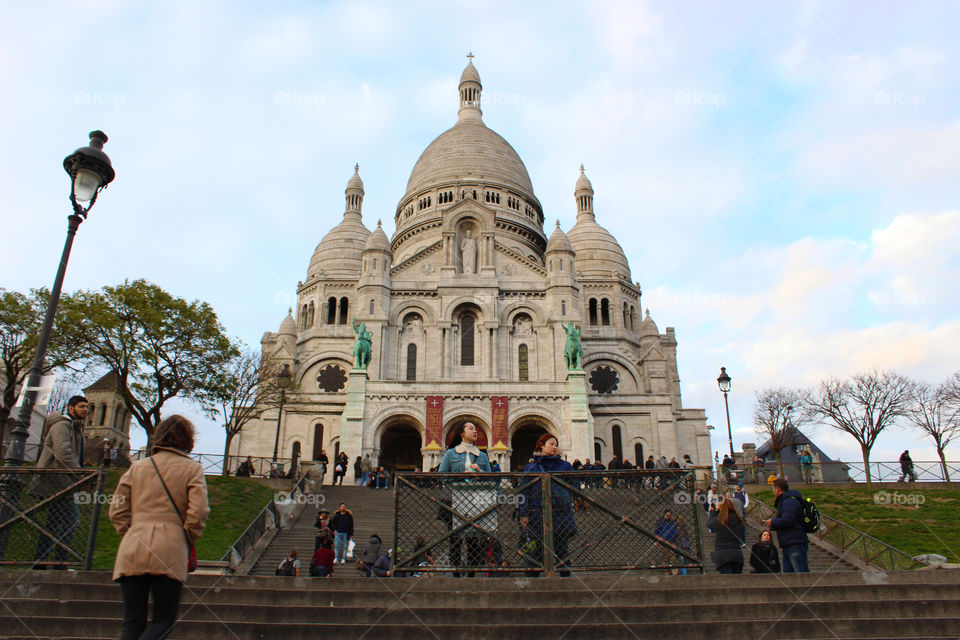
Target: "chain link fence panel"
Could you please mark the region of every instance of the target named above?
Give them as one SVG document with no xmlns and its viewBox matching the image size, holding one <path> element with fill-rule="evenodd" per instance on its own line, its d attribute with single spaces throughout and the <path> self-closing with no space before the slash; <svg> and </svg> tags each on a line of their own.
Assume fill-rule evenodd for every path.
<svg viewBox="0 0 960 640">
<path fill-rule="evenodd" d="M 395 516 L 396 570 L 400 572 L 450 572 L 455 575 L 481 572 L 496 576 L 523 573 L 531 576 L 579 571 L 703 568 L 698 506 L 694 499 L 694 472 L 687 470 L 647 471 L 466 474 L 413 473 L 397 475 Z"/>
</svg>

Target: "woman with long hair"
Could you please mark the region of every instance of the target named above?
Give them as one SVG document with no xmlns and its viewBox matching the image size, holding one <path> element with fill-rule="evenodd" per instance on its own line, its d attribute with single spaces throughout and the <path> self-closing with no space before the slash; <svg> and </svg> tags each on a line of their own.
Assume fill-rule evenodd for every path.
<svg viewBox="0 0 960 640">
<path fill-rule="evenodd" d="M 744 523 L 733 503 L 733 499 L 725 499 L 721 497 L 716 506 L 711 505 L 710 513 L 707 523 L 707 528 L 714 532 L 715 540 L 713 556 L 713 561 L 718 572 L 724 574 L 739 574 L 743 572 L 744 559 L 742 548 L 745 543 L 745 532 Z"/>
<path fill-rule="evenodd" d="M 442 473 L 492 473 L 487 455 L 475 445 L 480 433 L 472 421 L 466 421 L 459 427 L 454 445 L 445 452 L 438 471 Z M 466 564 L 472 567 L 481 564 L 483 555 L 481 532 L 472 526 L 461 533 L 450 537 L 449 564 L 455 567 L 461 565 L 461 560 L 463 541 L 466 540 Z M 448 512 L 443 514 L 449 528 L 453 528 L 453 515 Z M 454 577 L 460 577 L 459 571 L 454 571 Z M 471 571 L 467 575 L 471 578 L 475 573 Z"/>
<path fill-rule="evenodd" d="M 152 640 L 165 637 L 176 621 L 182 589 L 187 576 L 193 546 L 203 531 L 209 511 L 207 491 L 202 465 L 188 456 L 194 445 L 194 425 L 182 415 L 173 415 L 157 425 L 149 458 L 133 462 L 121 478 L 110 504 L 109 518 L 121 537 L 112 578 L 121 584 L 124 610 L 121 640 Z M 153 620 L 147 625 L 148 602 L 151 592 L 153 599 Z"/>
<path fill-rule="evenodd" d="M 578 532 L 573 512 L 573 504 L 569 490 L 555 483 L 552 488 L 551 508 L 553 519 L 553 550 L 560 577 L 570 576 L 570 571 L 565 569 L 570 539 Z M 537 482 L 524 491 L 525 499 L 518 509 L 521 538 L 524 548 L 534 551 L 534 558 L 543 561 L 543 532 L 541 483 Z M 533 460 L 524 467 L 524 473 L 549 473 L 573 471 L 572 465 L 561 457 L 559 443 L 557 437 L 549 433 L 543 433 L 535 445 Z M 527 575 L 538 575 L 538 571 L 528 571 Z"/>
</svg>

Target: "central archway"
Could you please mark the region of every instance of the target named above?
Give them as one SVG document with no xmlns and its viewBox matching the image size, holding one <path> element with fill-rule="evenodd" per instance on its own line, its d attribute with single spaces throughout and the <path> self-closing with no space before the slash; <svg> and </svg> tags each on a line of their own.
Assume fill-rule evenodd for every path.
<svg viewBox="0 0 960 640">
<path fill-rule="evenodd" d="M 420 471 L 422 467 L 422 439 L 419 430 L 411 424 L 402 422 L 397 422 L 385 428 L 381 436 L 379 462 L 380 466 L 384 466 L 391 473 L 398 471 Z"/>
<path fill-rule="evenodd" d="M 532 456 L 538 438 L 543 434 L 548 432 L 546 426 L 539 421 L 534 420 L 530 420 L 525 422 L 516 428 L 511 438 L 511 447 L 512 451 L 510 461 L 510 470 L 516 472 L 522 471 Z"/>
</svg>

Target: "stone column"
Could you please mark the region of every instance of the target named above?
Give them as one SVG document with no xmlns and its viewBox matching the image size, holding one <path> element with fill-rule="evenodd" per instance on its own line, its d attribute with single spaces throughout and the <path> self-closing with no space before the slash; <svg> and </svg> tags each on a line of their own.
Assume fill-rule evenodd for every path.
<svg viewBox="0 0 960 640">
<path fill-rule="evenodd" d="M 365 388 L 367 380 L 367 371 L 355 369 L 350 372 L 347 387 L 347 400 L 341 418 L 340 451 L 347 453 L 351 462 L 359 455 L 363 456 L 363 422 L 365 406 Z"/>
<path fill-rule="evenodd" d="M 594 437 L 593 420 L 592 415 L 589 410 L 584 371 L 567 371 L 566 381 L 569 397 L 567 411 L 569 416 L 570 432 L 570 439 L 569 458 L 592 458 Z"/>
</svg>

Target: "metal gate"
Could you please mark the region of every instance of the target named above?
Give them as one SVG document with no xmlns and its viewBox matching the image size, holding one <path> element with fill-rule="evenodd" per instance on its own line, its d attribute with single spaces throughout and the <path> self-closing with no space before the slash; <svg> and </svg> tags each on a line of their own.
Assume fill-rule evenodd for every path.
<svg viewBox="0 0 960 640">
<path fill-rule="evenodd" d="M 532 575 L 588 571 L 692 568 L 703 571 L 698 506 L 693 498 L 695 477 L 691 470 L 462 474 L 416 473 L 398 474 L 395 495 L 395 571 L 407 573 L 434 572 L 481 572 L 499 576 L 522 572 Z"/>
<path fill-rule="evenodd" d="M 107 501 L 103 491 L 104 471 L 100 469 L 39 469 L 28 467 L 0 467 L 0 565 L 14 565 L 34 567 L 56 566 L 91 569 L 101 508 Z"/>
</svg>

